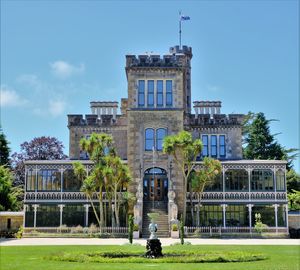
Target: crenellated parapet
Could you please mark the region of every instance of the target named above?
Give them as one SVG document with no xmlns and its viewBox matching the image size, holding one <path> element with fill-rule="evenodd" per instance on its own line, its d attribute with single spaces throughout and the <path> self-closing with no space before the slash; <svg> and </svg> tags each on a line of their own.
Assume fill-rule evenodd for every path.
<svg viewBox="0 0 300 270">
<path fill-rule="evenodd" d="M 187 46 L 183 46 L 180 49 L 179 46 L 174 46 L 169 49 L 169 54 L 161 55 L 150 52 L 138 55 L 130 54 L 126 55 L 126 68 L 137 67 L 183 67 L 190 66 L 190 61 L 189 61 L 192 57 L 192 48 Z"/>
</svg>

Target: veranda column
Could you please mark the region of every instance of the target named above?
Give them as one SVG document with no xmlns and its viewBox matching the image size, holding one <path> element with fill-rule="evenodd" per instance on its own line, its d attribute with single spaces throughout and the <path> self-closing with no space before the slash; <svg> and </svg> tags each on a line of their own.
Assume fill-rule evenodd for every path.
<svg viewBox="0 0 300 270">
<path fill-rule="evenodd" d="M 280 205 L 277 204 L 272 205 L 274 206 L 275 216 L 275 221 L 276 235 L 278 232 L 278 206 Z"/>
<path fill-rule="evenodd" d="M 37 208 L 40 206 L 36 204 L 33 205 L 34 209 L 34 229 L 36 226 L 36 222 L 37 212 Z"/>
<path fill-rule="evenodd" d="M 223 209 L 223 226 L 225 229 L 226 225 L 226 210 L 227 204 L 221 204 L 221 205 Z"/>
<path fill-rule="evenodd" d="M 286 216 L 286 224 L 287 232 L 289 235 L 289 230 L 288 215 L 288 204 L 285 205 L 286 210 L 285 208 Z"/>
<path fill-rule="evenodd" d="M 57 206 L 60 208 L 60 224 L 59 222 L 61 228 L 62 225 L 62 221 L 63 209 L 65 205 L 61 204 Z"/>
<path fill-rule="evenodd" d="M 249 217 L 249 222 L 250 234 L 252 234 L 252 210 L 253 204 L 247 204 Z"/>
<path fill-rule="evenodd" d="M 89 207 L 91 206 L 88 204 L 86 204 L 84 205 L 85 209 L 85 227 L 88 227 L 88 223 L 89 225 L 88 221 Z"/>
</svg>

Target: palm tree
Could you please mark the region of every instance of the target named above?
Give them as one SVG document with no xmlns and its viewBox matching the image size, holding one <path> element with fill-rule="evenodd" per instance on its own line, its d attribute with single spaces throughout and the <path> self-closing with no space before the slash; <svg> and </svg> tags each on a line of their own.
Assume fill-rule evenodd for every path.
<svg viewBox="0 0 300 270">
<path fill-rule="evenodd" d="M 205 157 L 203 160 L 203 167 L 202 169 L 198 171 L 194 171 L 192 174 L 192 190 L 196 193 L 198 201 L 197 210 L 197 225 L 199 228 L 200 224 L 200 209 L 202 194 L 206 186 L 212 185 L 220 174 L 222 169 L 220 161 L 211 158 Z"/>
</svg>

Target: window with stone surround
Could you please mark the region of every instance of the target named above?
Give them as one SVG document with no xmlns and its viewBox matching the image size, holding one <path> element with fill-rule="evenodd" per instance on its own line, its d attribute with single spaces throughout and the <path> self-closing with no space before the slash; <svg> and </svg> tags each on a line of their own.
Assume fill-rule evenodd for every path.
<svg viewBox="0 0 300 270">
<path fill-rule="evenodd" d="M 148 151 L 152 151 L 154 147 L 154 129 L 150 128 L 149 128 L 145 130 L 145 150 Z"/>
<path fill-rule="evenodd" d="M 147 106 L 150 107 L 154 107 L 154 80 L 148 80 L 147 83 Z"/>
<path fill-rule="evenodd" d="M 170 107 L 171 106 L 173 105 L 173 89 L 172 80 L 166 80 L 166 106 Z"/>
<path fill-rule="evenodd" d="M 202 151 L 202 156 L 205 157 L 209 156 L 209 150 L 208 139 L 208 135 L 202 135 L 203 148 Z"/>
<path fill-rule="evenodd" d="M 145 81 L 143 80 L 139 80 L 138 83 L 138 106 L 140 107 L 144 107 L 145 105 Z"/>
<path fill-rule="evenodd" d="M 217 157 L 217 136 L 215 135 L 211 135 L 211 156 L 213 157 Z"/>
<path fill-rule="evenodd" d="M 221 158 L 227 157 L 226 156 L 226 146 L 225 139 L 225 135 L 220 135 L 219 138 L 219 154 Z"/>
<path fill-rule="evenodd" d="M 163 107 L 164 103 L 162 102 L 164 102 L 163 93 L 163 81 L 161 80 L 157 80 L 157 107 Z"/>
<path fill-rule="evenodd" d="M 161 151 L 162 151 L 163 147 L 163 140 L 164 138 L 167 134 L 167 130 L 163 128 L 160 128 L 156 130 L 156 150 Z"/>
</svg>

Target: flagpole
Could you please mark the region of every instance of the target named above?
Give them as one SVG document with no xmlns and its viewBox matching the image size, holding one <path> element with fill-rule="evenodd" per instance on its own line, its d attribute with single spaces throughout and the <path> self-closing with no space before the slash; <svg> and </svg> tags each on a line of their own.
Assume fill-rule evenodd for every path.
<svg viewBox="0 0 300 270">
<path fill-rule="evenodd" d="M 181 11 L 179 11 L 179 49 L 181 49 Z"/>
</svg>

